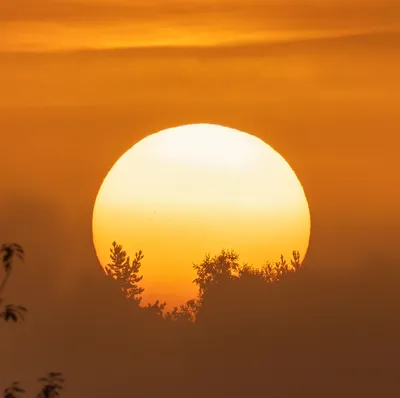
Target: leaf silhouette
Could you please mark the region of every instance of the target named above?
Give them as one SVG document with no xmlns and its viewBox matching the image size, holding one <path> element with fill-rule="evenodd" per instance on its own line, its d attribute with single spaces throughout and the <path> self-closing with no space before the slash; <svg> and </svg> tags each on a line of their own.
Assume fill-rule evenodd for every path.
<svg viewBox="0 0 400 398">
<path fill-rule="evenodd" d="M 11 386 L 10 386 L 4 390 L 4 398 L 18 398 L 19 396 L 19 394 L 25 393 L 25 390 L 20 386 L 19 382 L 13 382 Z"/>
<path fill-rule="evenodd" d="M 65 380 L 62 376 L 62 372 L 48 372 L 47 376 L 39 378 L 38 381 L 42 383 L 43 385 L 37 397 L 38 398 L 54 398 L 59 396 L 60 392 L 63 388 L 63 384 Z"/>
<path fill-rule="evenodd" d="M 0 313 L 0 318 L 2 318 L 7 322 L 11 321 L 16 323 L 21 320 L 23 321 L 24 319 L 24 315 L 27 311 L 26 307 L 21 306 L 17 306 L 10 304 L 9 304 L 5 306 L 4 311 Z"/>
<path fill-rule="evenodd" d="M 5 272 L 5 276 L 0 286 L 0 297 L 6 285 L 12 270 L 13 259 L 16 257 L 23 261 L 24 261 L 24 251 L 21 245 L 14 243 L 9 244 L 2 244 L 0 247 L 0 252 L 1 260 L 3 264 L 3 268 Z"/>
</svg>

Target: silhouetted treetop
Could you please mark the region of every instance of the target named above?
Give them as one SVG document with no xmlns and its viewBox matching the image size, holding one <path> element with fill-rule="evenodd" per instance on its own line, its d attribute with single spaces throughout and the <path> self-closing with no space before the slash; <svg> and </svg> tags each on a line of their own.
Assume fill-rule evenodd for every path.
<svg viewBox="0 0 400 398">
<path fill-rule="evenodd" d="M 273 263 L 268 262 L 264 264 L 261 270 L 261 274 L 266 282 L 269 283 L 279 282 L 282 278 L 291 273 L 297 271 L 301 267 L 300 256 L 299 251 L 293 251 L 292 258 L 289 264 L 286 260 L 282 254 L 280 258 L 280 261 Z"/>
<path fill-rule="evenodd" d="M 197 278 L 193 282 L 197 284 L 199 288 L 199 297 L 202 297 L 210 287 L 221 282 L 223 280 L 239 277 L 240 266 L 238 261 L 239 255 L 233 250 L 222 250 L 220 254 L 212 257 L 208 253 L 202 263 L 198 264 L 192 264 L 197 274 Z"/>
<path fill-rule="evenodd" d="M 145 289 L 138 285 L 144 276 L 138 276 L 141 266 L 141 262 L 144 257 L 141 250 L 136 253 L 132 261 L 123 248 L 114 241 L 110 250 L 111 263 L 107 264 L 106 269 L 107 275 L 112 276 L 119 284 L 126 297 L 135 300 L 139 305 L 141 300 L 141 295 Z"/>
<path fill-rule="evenodd" d="M 167 312 L 165 315 L 165 319 L 168 321 L 187 322 L 194 322 L 200 304 L 198 300 L 193 299 L 186 301 L 186 303 L 174 308 L 171 312 Z"/>
<path fill-rule="evenodd" d="M 152 304 L 150 303 L 149 302 L 145 308 L 146 309 L 151 312 L 158 316 L 163 316 L 164 310 L 166 306 L 166 302 L 162 303 L 161 304 L 159 300 L 156 300 L 156 302 Z"/>
<path fill-rule="evenodd" d="M 268 262 L 258 269 L 246 264 L 239 264 L 239 254 L 233 250 L 222 250 L 218 255 L 207 254 L 202 262 L 193 266 L 197 276 L 193 281 L 198 287 L 198 297 L 178 306 L 174 307 L 172 311 L 165 312 L 166 303 L 162 303 L 158 300 L 153 303 L 149 303 L 144 307 L 139 307 L 148 312 L 169 321 L 176 321 L 183 322 L 194 321 L 204 305 L 205 296 L 209 296 L 207 302 L 215 300 L 211 297 L 221 297 L 221 292 L 238 292 L 250 283 L 255 288 L 263 290 L 267 284 L 278 282 L 287 275 L 297 270 L 301 266 L 299 253 L 294 250 L 292 259 L 288 262 L 281 256 L 280 261 L 273 263 Z M 141 301 L 141 295 L 144 290 L 139 284 L 143 277 L 138 275 L 140 270 L 143 257 L 142 251 L 136 252 L 132 261 L 122 246 L 114 241 L 110 250 L 110 257 L 111 261 L 106 267 L 106 274 L 119 283 L 121 289 L 127 298 L 132 298 L 139 305 Z"/>
</svg>

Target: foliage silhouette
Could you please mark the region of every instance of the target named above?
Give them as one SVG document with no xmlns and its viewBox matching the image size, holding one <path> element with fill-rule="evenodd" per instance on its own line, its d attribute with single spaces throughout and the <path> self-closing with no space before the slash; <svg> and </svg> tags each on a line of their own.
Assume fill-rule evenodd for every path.
<svg viewBox="0 0 400 398">
<path fill-rule="evenodd" d="M 278 282 L 288 275 L 298 270 L 301 266 L 300 255 L 298 251 L 293 251 L 292 255 L 292 259 L 290 261 L 290 265 L 284 258 L 281 254 L 280 260 L 273 265 L 269 262 L 263 265 L 262 270 L 262 275 L 266 283 L 274 283 Z"/>
<path fill-rule="evenodd" d="M 22 246 L 16 243 L 11 243 L 9 244 L 1 244 L 0 251 L 1 259 L 5 275 L 0 287 L 0 305 L 3 301 L 1 295 L 4 291 L 12 271 L 13 267 L 13 262 L 16 257 L 23 262 L 25 253 Z M 7 322 L 11 321 L 16 323 L 21 320 L 24 320 L 24 315 L 27 311 L 26 307 L 9 304 L 6 304 L 0 314 L 0 318 Z M 18 398 L 20 394 L 26 392 L 19 384 L 19 382 L 14 382 L 12 385 L 4 390 L 4 398 Z"/>
<path fill-rule="evenodd" d="M 163 317 L 164 311 L 166 306 L 166 302 L 162 303 L 161 304 L 159 300 L 156 300 L 156 302 L 152 304 L 150 303 L 149 302 L 145 308 L 145 309 L 152 313 L 153 313 L 158 316 Z"/>
<path fill-rule="evenodd" d="M 0 253 L 4 271 L 5 275 L 3 280 L 0 286 L 0 305 L 3 301 L 1 295 L 4 291 L 12 271 L 13 267 L 13 262 L 15 258 L 17 258 L 22 261 L 24 261 L 24 252 L 23 247 L 16 243 L 10 243 L 8 244 L 2 244 L 0 248 Z M 7 322 L 11 321 L 16 322 L 24 319 L 24 313 L 28 312 L 25 307 L 18 305 L 6 304 L 3 310 L 0 314 L 0 318 Z"/>
<path fill-rule="evenodd" d="M 123 246 L 118 244 L 114 241 L 110 250 L 111 263 L 107 264 L 106 269 L 107 275 L 112 276 L 119 284 L 126 297 L 132 299 L 139 305 L 142 299 L 141 295 L 145 288 L 139 287 L 138 283 L 142 280 L 143 276 L 138 275 L 142 264 L 141 263 L 144 257 L 142 251 L 136 252 L 133 261 L 121 247 Z"/>
<path fill-rule="evenodd" d="M 206 254 L 205 258 L 201 264 L 192 264 L 197 274 L 197 278 L 193 282 L 198 285 L 199 291 L 198 296 L 199 294 L 200 301 L 204 295 L 213 285 L 218 284 L 228 279 L 236 278 L 239 274 L 240 266 L 238 261 L 239 255 L 233 250 L 228 251 L 222 250 L 220 254 L 212 257 L 210 254 Z"/>
<path fill-rule="evenodd" d="M 49 372 L 45 377 L 39 378 L 39 382 L 43 383 L 41 390 L 37 396 L 37 398 L 54 398 L 59 396 L 60 392 L 63 388 L 63 384 L 66 380 L 62 377 L 62 373 L 58 372 Z"/>
<path fill-rule="evenodd" d="M 109 286 L 111 298 L 101 284 L 97 291 L 86 284 L 74 302 L 85 310 L 94 303 L 94 310 L 76 315 L 74 305 L 65 313 L 60 314 L 60 319 L 74 319 L 74 324 L 70 325 L 80 356 L 76 363 L 77 352 L 62 352 L 62 360 L 73 368 L 75 382 L 70 385 L 72 396 L 95 396 L 101 398 L 112 396 L 129 396 L 133 391 L 139 396 L 155 397 L 159 396 L 221 397 L 261 397 L 267 390 L 270 397 L 357 397 L 392 396 L 397 387 L 398 362 L 395 355 L 399 349 L 398 335 L 399 291 L 400 272 L 391 273 L 380 263 L 374 262 L 370 270 L 363 269 L 355 272 L 348 281 L 345 273 L 339 272 L 336 276 L 321 267 L 300 266 L 300 258 L 295 254 L 292 260 L 288 258 L 266 264 L 257 269 L 237 261 L 241 265 L 234 271 L 224 273 L 230 276 L 206 287 L 203 302 L 194 300 L 191 309 L 196 308 L 196 322 L 187 321 L 183 315 L 189 308 L 179 308 L 161 317 L 162 304 L 156 301 L 145 308 L 139 307 L 125 299 L 112 279 L 98 273 L 99 279 Z M 100 341 L 106 341 L 99 354 L 98 347 Z M 228 264 L 221 264 L 222 269 L 229 268 Z M 104 333 L 93 336 L 99 329 Z M 87 374 L 83 373 L 87 369 L 93 369 Z M 80 324 L 86 318 L 88 323 Z M 9 380 L 16 379 L 10 374 Z"/>
<path fill-rule="evenodd" d="M 167 321 L 184 322 L 194 322 L 198 308 L 199 304 L 198 300 L 192 299 L 183 304 L 178 307 L 174 307 L 173 311 L 165 313 L 165 318 Z"/>
<path fill-rule="evenodd" d="M 194 322 L 198 313 L 202 308 L 206 296 L 212 291 L 219 291 L 224 286 L 228 286 L 230 282 L 252 279 L 256 279 L 264 285 L 278 282 L 301 267 L 300 255 L 297 251 L 293 251 L 293 257 L 289 263 L 281 256 L 280 261 L 274 263 L 266 262 L 260 270 L 245 264 L 239 264 L 239 255 L 233 250 L 222 250 L 219 254 L 212 256 L 208 253 L 200 264 L 192 264 L 197 276 L 193 281 L 198 287 L 198 294 L 197 298 L 189 300 L 184 304 L 174 307 L 172 311 L 165 312 L 166 303 L 161 303 L 158 299 L 154 304 L 149 303 L 143 308 L 148 312 L 169 321 L 180 322 Z M 142 251 L 135 253 L 135 257 L 131 264 L 130 258 L 122 246 L 114 241 L 110 249 L 110 256 L 111 262 L 106 267 L 106 274 L 118 282 L 126 297 L 131 298 L 139 305 L 141 301 L 141 295 L 145 289 L 138 285 L 144 276 L 138 276 L 143 256 Z"/>
<path fill-rule="evenodd" d="M 21 306 L 17 306 L 10 304 L 6 305 L 5 304 L 5 309 L 0 314 L 0 318 L 2 318 L 7 322 L 11 321 L 15 323 L 19 322 L 20 320 L 24 321 L 24 315 L 27 311 L 26 307 Z"/>
<path fill-rule="evenodd" d="M 5 276 L 0 286 L 0 294 L 3 293 L 13 269 L 13 262 L 15 257 L 24 262 L 24 249 L 18 244 L 12 243 L 10 244 L 3 244 L 0 248 L 1 261 L 2 261 Z M 59 396 L 59 391 L 62 387 L 64 380 L 61 373 L 55 372 L 50 372 L 47 377 L 41 378 L 38 380 L 44 383 L 41 391 L 38 396 L 41 398 L 53 398 Z M 0 314 L 0 318 L 7 322 L 12 322 L 16 323 L 24 319 L 24 316 L 28 309 L 20 305 L 6 304 Z M 15 382 L 4 390 L 4 398 L 19 398 L 20 394 L 25 393 L 25 390 L 21 387 L 19 382 Z M 0 304 L 3 300 L 0 295 Z"/>
<path fill-rule="evenodd" d="M 243 278 L 251 276 L 256 277 L 262 280 L 266 283 L 278 283 L 286 277 L 292 274 L 302 267 L 300 255 L 299 251 L 292 251 L 292 258 L 289 264 L 282 254 L 280 260 L 273 263 L 267 262 L 259 269 L 250 267 L 249 265 L 245 264 L 240 267 L 238 271 L 238 277 Z"/>
<path fill-rule="evenodd" d="M 5 272 L 5 276 L 0 286 L 0 302 L 1 300 L 1 295 L 4 290 L 7 283 L 11 274 L 13 265 L 13 261 L 15 257 L 19 258 L 22 261 L 24 261 L 24 250 L 20 245 L 15 243 L 9 244 L 2 244 L 0 248 L 0 253 L 4 271 Z"/>
<path fill-rule="evenodd" d="M 12 385 L 4 390 L 4 398 L 19 398 L 21 393 L 22 394 L 26 392 L 25 391 L 19 384 L 19 382 L 13 382 Z"/>
<path fill-rule="evenodd" d="M 200 303 L 205 294 L 216 285 L 230 281 L 252 276 L 260 279 L 266 283 L 274 283 L 278 282 L 286 276 L 298 270 L 301 266 L 300 255 L 298 251 L 293 251 L 290 263 L 289 264 L 281 254 L 280 261 L 273 264 L 269 262 L 265 263 L 260 270 L 252 267 L 247 264 L 239 265 L 239 255 L 233 250 L 222 250 L 221 253 L 212 257 L 208 253 L 201 264 L 192 264 L 197 274 L 197 278 L 193 281 L 198 285 L 199 289 L 198 295 Z"/>
<path fill-rule="evenodd" d="M 279 261 L 274 263 L 268 262 L 258 269 L 246 264 L 239 264 L 239 255 L 233 250 L 228 251 L 222 250 L 220 254 L 214 256 L 206 255 L 202 263 L 193 265 L 198 277 L 193 281 L 199 286 L 198 298 L 193 316 L 194 320 L 215 319 L 222 319 L 234 321 L 237 317 L 237 309 L 242 308 L 243 315 L 252 313 L 259 304 L 259 300 L 270 293 L 272 287 L 268 285 L 275 285 L 292 275 L 301 267 L 300 254 L 293 250 L 291 262 L 286 261 L 282 255 Z M 254 296 L 259 298 L 254 302 Z"/>
</svg>

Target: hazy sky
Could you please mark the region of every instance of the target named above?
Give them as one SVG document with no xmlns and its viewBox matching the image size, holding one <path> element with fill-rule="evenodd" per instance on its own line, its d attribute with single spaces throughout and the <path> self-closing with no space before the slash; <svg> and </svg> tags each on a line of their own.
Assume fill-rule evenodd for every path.
<svg viewBox="0 0 400 398">
<path fill-rule="evenodd" d="M 169 45 L 185 45 L 194 46 L 215 45 L 221 43 L 258 42 L 338 35 L 376 30 L 397 29 L 400 6 L 396 0 L 365 0 L 361 3 L 344 0 L 326 0 L 322 1 L 308 0 L 193 0 L 189 2 L 174 0 L 127 1 L 95 0 L 58 1 L 44 0 L 4 0 L 0 5 L 0 33 L 2 38 L 0 49 L 11 51 L 22 51 L 26 50 L 39 51 L 91 48 L 106 48 Z"/>
<path fill-rule="evenodd" d="M 33 206 L 50 206 L 57 215 L 62 228 L 68 231 L 76 244 L 91 248 L 90 226 L 93 203 L 102 180 L 115 161 L 142 137 L 165 128 L 187 123 L 204 122 L 218 123 L 257 135 L 284 156 L 294 169 L 303 185 L 310 204 L 312 219 L 312 242 L 310 254 L 315 250 L 321 253 L 335 241 L 335 253 L 352 245 L 352 252 L 362 252 L 367 245 L 371 250 L 393 250 L 399 232 L 400 214 L 398 205 L 400 198 L 397 149 L 400 120 L 398 114 L 400 80 L 398 72 L 400 68 L 397 2 L 381 1 L 347 2 L 266 1 L 182 2 L 58 2 L 32 0 L 1 2 L 0 27 L 6 34 L 1 34 L 0 71 L 0 128 L 4 150 L 0 162 L 4 175 L 1 199 L 4 241 L 17 240 L 31 228 L 40 228 L 17 214 Z M 151 47 L 137 48 L 142 41 L 133 34 L 123 34 L 129 48 L 114 50 L 101 35 L 89 33 L 70 33 L 69 26 L 98 30 L 110 38 L 116 30 L 106 30 L 110 23 L 122 27 L 126 23 L 139 32 L 152 32 L 156 40 Z M 177 48 L 169 40 L 166 47 L 160 46 L 165 37 L 160 29 L 169 25 L 176 33 L 198 29 L 219 43 L 230 25 L 229 45 L 206 45 L 200 40 L 185 41 L 186 34 L 179 34 L 181 47 Z M 272 43 L 269 39 L 239 43 L 238 34 L 263 34 L 271 29 L 276 32 L 295 32 L 293 40 Z M 32 38 L 38 51 L 24 53 L 18 41 L 21 37 Z M 303 32 L 319 31 L 324 38 L 304 38 Z M 336 37 L 332 32 L 345 27 L 351 34 Z M 83 50 L 87 39 L 100 49 Z M 35 33 L 44 31 L 43 41 L 35 41 Z M 48 51 L 47 40 L 52 40 L 56 51 Z M 71 51 L 60 52 L 66 42 Z M 43 223 L 50 217 L 45 211 L 42 216 Z M 328 30 L 334 37 L 324 37 Z M 23 24 L 12 33 L 17 23 Z M 59 33 L 51 33 L 52 25 Z"/>
<path fill-rule="evenodd" d="M 31 322 L 6 336 L 21 345 L 14 354 L 18 359 L 27 354 L 37 358 L 35 365 L 17 360 L 6 365 L 0 358 L 0 388 L 6 375 L 8 380 L 32 378 L 53 366 L 70 371 L 71 383 L 85 385 L 85 376 L 75 375 L 71 347 L 89 346 L 85 364 L 93 362 L 97 348 L 90 346 L 90 340 L 74 322 L 79 298 L 107 301 L 101 290 L 102 271 L 96 260 L 91 237 L 91 219 L 95 198 L 104 177 L 118 158 L 141 138 L 162 129 L 188 123 L 216 123 L 239 129 L 260 137 L 285 157 L 301 181 L 310 204 L 312 229 L 309 259 L 312 264 L 323 269 L 347 271 L 372 256 L 397 257 L 400 238 L 400 163 L 398 152 L 400 141 L 400 32 L 400 4 L 397 0 L 329 1 L 294 0 L 154 1 L 96 1 L 0 0 L 0 168 L 1 172 L 0 205 L 0 242 L 18 241 L 27 251 L 27 264 L 17 270 L 7 291 L 7 300 L 29 306 Z M 96 316 L 96 341 L 103 342 L 110 330 L 100 312 Z M 54 353 L 72 336 L 78 340 L 65 348 L 60 357 Z M 108 371 L 99 364 L 100 370 L 92 378 L 106 377 Z M 0 353 L 10 354 L 14 347 L 0 346 Z"/>
</svg>

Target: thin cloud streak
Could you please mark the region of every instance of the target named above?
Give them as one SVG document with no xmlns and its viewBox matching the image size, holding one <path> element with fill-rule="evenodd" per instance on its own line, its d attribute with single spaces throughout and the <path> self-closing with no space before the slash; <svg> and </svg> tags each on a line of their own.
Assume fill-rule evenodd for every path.
<svg viewBox="0 0 400 398">
<path fill-rule="evenodd" d="M 129 2 L 121 1 L 116 2 L 91 0 L 70 2 L 63 1 L 55 3 L 48 0 L 5 0 L 0 5 L 0 34 L 3 39 L 0 45 L 0 51 L 50 51 L 92 48 L 113 48 L 167 46 L 208 46 L 249 41 L 273 41 L 292 40 L 296 38 L 324 37 L 399 27 L 400 4 L 389 0 L 366 0 L 360 8 L 359 2 L 341 0 L 333 2 L 316 3 L 309 0 L 286 0 L 282 1 L 270 0 L 254 0 L 196 1 L 188 2 L 176 1 L 166 2 L 158 0 Z"/>
</svg>

